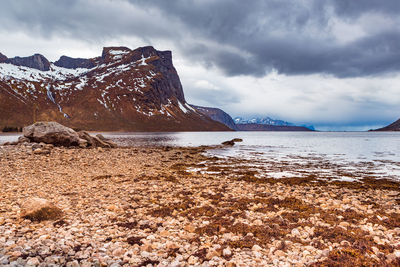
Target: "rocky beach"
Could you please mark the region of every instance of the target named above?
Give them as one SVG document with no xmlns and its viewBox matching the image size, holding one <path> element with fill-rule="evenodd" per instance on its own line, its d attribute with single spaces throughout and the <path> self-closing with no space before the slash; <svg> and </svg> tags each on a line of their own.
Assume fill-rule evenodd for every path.
<svg viewBox="0 0 400 267">
<path fill-rule="evenodd" d="M 390 180 L 365 179 L 357 182 L 330 181 L 318 180 L 319 175 L 286 179 L 260 178 L 244 159 L 231 160 L 208 156 L 204 152 L 216 147 L 198 147 L 192 148 L 166 147 L 71 148 L 47 146 L 47 153 L 37 153 L 33 143 L 24 143 L 12 146 L 0 146 L 0 265 L 7 266 L 266 266 L 398 266 L 400 262 L 400 184 Z M 27 216 L 26 202 L 41 199 L 56 209 L 54 216 Z"/>
</svg>

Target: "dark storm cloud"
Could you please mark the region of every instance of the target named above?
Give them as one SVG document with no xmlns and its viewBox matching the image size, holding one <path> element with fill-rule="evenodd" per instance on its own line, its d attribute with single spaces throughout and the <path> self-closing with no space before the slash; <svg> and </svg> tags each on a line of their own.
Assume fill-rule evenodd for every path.
<svg viewBox="0 0 400 267">
<path fill-rule="evenodd" d="M 164 15 L 178 20 L 188 28 L 195 36 L 220 43 L 221 45 L 233 47 L 237 49 L 236 53 L 215 50 L 214 46 L 203 46 L 201 53 L 194 53 L 194 49 L 186 44 L 183 48 L 191 58 L 202 60 L 207 64 L 212 64 L 224 70 L 228 75 L 249 74 L 256 76 L 262 76 L 274 68 L 280 72 L 291 75 L 300 74 L 326 73 L 341 77 L 349 77 L 371 75 L 376 75 L 399 70 L 400 54 L 399 42 L 400 32 L 398 27 L 393 27 L 345 44 L 340 43 L 330 34 L 331 26 L 331 19 L 336 16 L 347 21 L 355 20 L 363 15 L 376 14 L 395 19 L 400 10 L 400 0 L 386 0 L 382 1 L 368 0 L 349 1 L 345 0 L 327 1 L 312 0 L 308 1 L 277 0 L 267 1 L 238 1 L 230 0 L 208 1 L 188 1 L 184 0 L 170 1 L 154 1 L 130 0 L 134 4 L 142 4 L 163 10 Z"/>
<path fill-rule="evenodd" d="M 400 50 L 398 45 L 400 40 L 400 31 L 398 15 L 400 11 L 400 0 L 325 0 L 307 0 L 303 1 L 285 0 L 256 0 L 248 1 L 226 0 L 123 0 L 60 0 L 56 1 L 44 0 L 10 0 L 2 2 L 0 13 L 0 23 L 3 29 L 10 31 L 22 31 L 47 37 L 62 36 L 91 42 L 124 36 L 135 36 L 152 43 L 156 40 L 165 40 L 173 43 L 186 57 L 209 66 L 214 66 L 222 70 L 229 76 L 248 75 L 260 77 L 275 69 L 279 72 L 290 75 L 319 73 L 330 74 L 340 77 L 354 77 L 370 75 L 377 75 L 400 70 Z M 357 18 L 377 14 L 395 22 L 387 25 L 378 25 L 379 29 L 368 33 L 357 39 L 347 42 L 340 42 L 332 31 L 332 20 L 337 19 L 349 23 L 357 23 Z"/>
<path fill-rule="evenodd" d="M 396 0 L 358 0 L 354 1 L 344 0 L 330 0 L 331 3 L 335 9 L 337 14 L 342 15 L 353 17 L 354 16 L 358 16 L 367 12 L 379 12 L 387 14 L 398 15 L 400 11 L 400 1 Z"/>
</svg>

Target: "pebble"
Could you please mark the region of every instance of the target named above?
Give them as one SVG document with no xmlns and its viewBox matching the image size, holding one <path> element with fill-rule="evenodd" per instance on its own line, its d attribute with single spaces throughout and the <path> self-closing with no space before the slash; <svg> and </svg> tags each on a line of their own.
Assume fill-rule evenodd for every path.
<svg viewBox="0 0 400 267">
<path fill-rule="evenodd" d="M 223 256 L 231 256 L 232 254 L 231 250 L 229 248 L 225 248 L 224 250 L 223 248 Z"/>
<path fill-rule="evenodd" d="M 106 149 L 101 154 L 88 149 L 83 152 L 91 157 L 88 161 L 79 151 L 54 148 L 51 153 L 52 161 L 45 160 L 46 168 L 30 168 L 18 161 L 14 164 L 15 174 L 8 166 L 12 163 L 2 156 L 0 147 L 0 160 L 7 164 L 0 164 L 0 179 L 8 180 L 3 173 L 23 179 L 23 183 L 28 183 L 32 189 L 27 190 L 18 178 L 9 180 L 4 197 L 0 203 L 0 209 L 5 211 L 0 220 L 0 266 L 66 266 L 70 267 L 109 266 L 136 266 L 148 260 L 160 261 L 159 266 L 272 266 L 307 266 L 316 261 L 324 261 L 331 250 L 353 245 L 346 240 L 334 241 L 315 236 L 316 228 L 353 227 L 367 231 L 377 244 L 390 244 L 397 248 L 400 244 L 400 230 L 382 223 L 391 215 L 378 217 L 372 224 L 368 216 L 356 223 L 344 221 L 345 217 L 341 216 L 332 224 L 324 219 L 323 215 L 314 214 L 299 221 L 303 226 L 287 230 L 291 235 L 277 237 L 265 243 L 251 228 L 273 227 L 272 220 L 288 219 L 285 214 L 289 209 L 276 204 L 270 211 L 264 202 L 250 204 L 240 217 L 233 212 L 221 217 L 228 222 L 218 226 L 216 234 L 200 234 L 199 230 L 214 231 L 215 216 L 214 211 L 220 212 L 227 208 L 228 201 L 219 206 L 219 199 L 234 201 L 241 198 L 253 200 L 270 197 L 281 200 L 290 197 L 295 197 L 308 204 L 321 208 L 323 203 L 329 213 L 334 206 L 341 211 L 351 209 L 362 214 L 377 212 L 373 205 L 363 205 L 361 199 L 374 200 L 384 208 L 387 214 L 400 212 L 400 208 L 395 200 L 398 196 L 394 194 L 390 201 L 381 202 L 383 194 L 378 191 L 358 193 L 349 189 L 332 187 L 330 192 L 308 186 L 305 195 L 303 187 L 281 184 L 261 186 L 223 178 L 217 182 L 194 175 L 177 183 L 158 179 L 170 174 L 167 165 L 174 163 L 175 154 L 163 155 L 165 161 L 156 153 L 149 153 L 144 160 L 130 159 L 141 153 L 140 149 L 127 155 L 124 149 L 118 152 L 123 156 L 119 162 L 110 161 L 114 158 L 106 156 L 113 151 Z M 20 219 L 18 199 L 23 199 L 35 191 L 35 195 L 53 200 L 67 215 L 59 221 L 34 222 Z M 161 175 L 158 170 L 133 161 L 142 161 L 151 166 L 152 156 L 157 158 L 156 164 L 165 163 Z M 201 206 L 211 207 L 206 211 L 213 215 L 186 216 Z M 230 220 L 235 224 L 247 224 L 250 230 L 243 233 L 231 229 Z M 251 249 L 237 247 L 232 245 L 243 240 L 253 242 Z M 69 156 L 58 162 L 57 168 L 52 167 L 53 156 L 57 158 L 60 152 Z M 400 257 L 400 250 L 396 249 L 393 253 L 386 255 L 388 260 Z M 159 209 L 167 215 L 153 216 L 152 211 Z M 377 247 L 370 248 L 378 258 L 382 255 Z M 341 197 L 346 194 L 350 196 L 347 204 L 344 204 Z M 28 252 L 39 257 L 22 259 Z M 72 168 L 63 168 L 73 157 Z M 136 168 L 147 175 L 136 176 Z M 108 164 L 98 165 L 106 157 Z M 119 168 L 124 161 L 128 166 Z M 25 153 L 24 157 L 34 157 Z M 263 212 L 254 212 L 261 208 Z M 12 184 L 20 183 L 18 187 Z M 41 179 L 35 178 L 40 174 Z"/>
<path fill-rule="evenodd" d="M 36 266 L 40 264 L 40 263 L 39 259 L 35 257 L 36 258 L 32 258 L 28 259 L 27 264 L 27 265 Z"/>
<path fill-rule="evenodd" d="M 263 249 L 258 245 L 254 245 L 252 248 L 253 251 L 260 251 Z"/>
</svg>

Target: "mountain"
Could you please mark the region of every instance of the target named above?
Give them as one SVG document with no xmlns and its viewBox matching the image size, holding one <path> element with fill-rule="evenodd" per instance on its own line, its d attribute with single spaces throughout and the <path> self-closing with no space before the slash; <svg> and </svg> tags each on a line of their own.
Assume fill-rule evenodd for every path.
<svg viewBox="0 0 400 267">
<path fill-rule="evenodd" d="M 205 107 L 190 105 L 194 108 L 203 114 L 209 117 L 215 121 L 219 122 L 225 125 L 231 129 L 234 130 L 238 130 L 237 126 L 230 115 L 222 110 L 217 108 Z"/>
<path fill-rule="evenodd" d="M 275 125 L 259 124 L 252 123 L 248 124 L 237 124 L 237 129 L 240 131 L 314 131 L 310 129 L 302 126 L 293 126 L 279 125 Z"/>
<path fill-rule="evenodd" d="M 269 118 L 271 117 L 260 118 L 256 117 L 249 119 L 244 119 L 241 117 L 236 117 L 235 116 L 234 121 L 236 124 L 260 124 L 267 125 L 286 126 L 292 126 L 294 125 L 290 123 L 285 121 L 280 120 L 276 120 Z"/>
<path fill-rule="evenodd" d="M 124 47 L 105 47 L 101 56 L 89 59 L 75 58 L 64 56 L 54 63 L 49 62 L 44 56 L 37 54 L 30 57 L 22 57 L 8 58 L 0 53 L 0 129 L 6 127 L 19 127 L 30 124 L 34 121 L 56 121 L 67 126 L 77 128 L 89 130 L 154 131 L 190 131 L 213 130 L 230 130 L 226 126 L 211 119 L 207 116 L 193 108 L 185 101 L 183 89 L 178 75 L 172 63 L 172 55 L 170 51 L 157 51 L 152 46 L 138 48 L 134 50 Z"/>
<path fill-rule="evenodd" d="M 244 119 L 241 117 L 235 117 L 234 122 L 236 123 L 238 131 L 313 131 L 315 130 L 313 126 L 307 126 L 303 125 L 301 126 L 297 126 L 291 123 L 281 120 L 276 120 L 269 117 L 262 118 L 256 117 L 249 119 Z"/>
<path fill-rule="evenodd" d="M 400 131 L 400 119 L 391 124 L 385 127 L 379 129 L 373 130 L 376 131 Z"/>
</svg>

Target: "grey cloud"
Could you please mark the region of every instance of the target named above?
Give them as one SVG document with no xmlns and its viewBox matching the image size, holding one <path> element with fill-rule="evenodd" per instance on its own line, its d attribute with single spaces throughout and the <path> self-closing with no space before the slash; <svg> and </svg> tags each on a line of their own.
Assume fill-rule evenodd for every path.
<svg viewBox="0 0 400 267">
<path fill-rule="evenodd" d="M 212 1 L 154 1 L 130 0 L 134 4 L 144 4 L 161 10 L 165 16 L 180 20 L 194 36 L 218 42 L 224 46 L 232 46 L 243 53 L 216 52 L 214 46 L 203 47 L 203 52 L 197 54 L 193 53 L 193 49 L 183 47 L 189 57 L 214 65 L 225 71 L 227 75 L 246 75 L 263 76 L 273 68 L 282 73 L 291 75 L 321 73 L 330 74 L 340 77 L 351 77 L 371 75 L 377 75 L 388 72 L 399 71 L 400 49 L 396 44 L 400 38 L 400 31 L 396 28 L 390 28 L 385 32 L 379 32 L 374 35 L 369 35 L 350 43 L 342 44 L 334 39 L 330 32 L 330 26 L 329 22 L 333 15 L 329 12 L 332 8 L 336 15 L 354 19 L 363 14 L 382 13 L 396 20 L 396 11 L 400 11 L 398 0 L 388 1 L 362 0 L 358 1 L 321 1 L 317 0 L 301 1 L 282 0 L 276 1 L 236 1 L 232 0 Z M 243 54 L 250 54 L 250 60 L 246 60 Z"/>
<path fill-rule="evenodd" d="M 353 21 L 363 14 L 377 13 L 394 20 L 398 20 L 397 15 L 400 11 L 400 0 L 359 0 L 355 1 L 341 0 L 307 0 L 303 1 L 283 0 L 256 0 L 248 1 L 226 0 L 176 0 L 172 1 L 160 0 L 101 0 L 95 1 L 73 0 L 60 0 L 56 1 L 44 0 L 7 0 L 2 2 L 0 13 L 0 23 L 5 31 L 22 31 L 47 37 L 64 36 L 93 43 L 123 36 L 134 36 L 153 44 L 157 44 L 158 40 L 165 40 L 174 44 L 186 57 L 209 66 L 215 66 L 230 76 L 249 75 L 260 77 L 275 69 L 279 72 L 290 75 L 322 73 L 342 77 L 354 77 L 396 72 L 400 70 L 400 49 L 398 45 L 400 38 L 400 30 L 395 26 L 389 26 L 383 31 L 371 34 L 349 43 L 340 43 L 331 32 L 332 18 L 342 18 Z"/>
<path fill-rule="evenodd" d="M 343 0 L 330 0 L 331 3 L 335 9 L 336 13 L 340 15 L 353 17 L 354 16 L 358 16 L 367 12 L 378 12 L 386 14 L 398 15 L 400 11 L 400 1 L 396 0 L 378 0 L 380 1 L 372 0 L 359 0 L 355 1 Z"/>
</svg>

